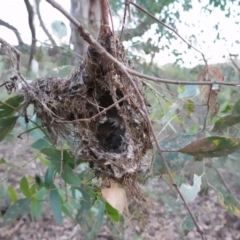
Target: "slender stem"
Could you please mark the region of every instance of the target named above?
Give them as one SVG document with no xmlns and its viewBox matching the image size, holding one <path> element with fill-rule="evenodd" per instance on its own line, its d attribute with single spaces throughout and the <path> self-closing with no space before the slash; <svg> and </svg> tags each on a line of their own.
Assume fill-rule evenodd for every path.
<svg viewBox="0 0 240 240">
<path fill-rule="evenodd" d="M 99 116 L 100 116 L 115 106 L 119 103 L 123 101 L 129 97 L 130 97 L 130 94 L 128 94 L 122 98 L 111 105 L 90 118 L 80 119 L 78 119 L 70 121 L 60 120 L 56 120 L 56 122 L 67 123 L 74 123 L 86 121 L 86 122 L 90 122 Z"/>
</svg>

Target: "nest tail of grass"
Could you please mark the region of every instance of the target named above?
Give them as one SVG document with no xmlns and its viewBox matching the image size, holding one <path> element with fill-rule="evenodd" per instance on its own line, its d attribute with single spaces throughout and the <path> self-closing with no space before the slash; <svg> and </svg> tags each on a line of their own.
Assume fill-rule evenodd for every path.
<svg viewBox="0 0 240 240">
<path fill-rule="evenodd" d="M 52 77 L 48 77 L 37 79 L 31 83 L 30 88 L 26 87 L 23 88 L 25 99 L 25 111 L 30 104 L 33 104 L 37 117 L 41 119 L 43 126 L 47 128 L 53 143 L 57 144 L 58 140 L 63 138 L 67 140 L 76 157 L 87 159 L 96 176 L 113 180 L 122 184 L 129 195 L 135 198 L 139 196 L 138 187 L 136 183 L 136 175 L 140 168 L 142 160 L 147 150 L 152 148 L 152 143 L 150 137 L 150 130 L 139 100 L 135 93 L 135 90 L 126 77 L 120 73 L 113 63 L 107 60 L 90 45 L 85 58 L 69 78 L 63 79 Z M 112 32 L 108 30 L 108 33 L 98 37 L 98 42 L 111 54 L 126 66 L 131 68 L 130 62 L 125 55 L 125 51 L 123 46 Z M 137 77 L 132 77 L 138 89 L 142 92 L 142 87 L 140 82 Z"/>
</svg>

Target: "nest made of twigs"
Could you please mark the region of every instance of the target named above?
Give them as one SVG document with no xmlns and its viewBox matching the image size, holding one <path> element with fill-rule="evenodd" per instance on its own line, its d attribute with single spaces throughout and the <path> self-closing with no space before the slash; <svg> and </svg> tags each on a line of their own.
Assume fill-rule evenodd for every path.
<svg viewBox="0 0 240 240">
<path fill-rule="evenodd" d="M 61 79 L 53 77 L 48 77 L 37 79 L 28 87 L 24 86 L 25 106 L 25 110 L 29 104 L 33 104 L 37 117 L 41 119 L 42 123 L 47 129 L 52 139 L 56 144 L 59 138 L 67 139 L 70 146 L 77 157 L 87 159 L 96 175 L 101 177 L 113 179 L 126 184 L 133 189 L 136 175 L 140 168 L 141 162 L 147 150 L 152 148 L 148 124 L 145 119 L 145 115 L 135 90 L 126 77 L 120 73 L 114 64 L 105 58 L 90 46 L 85 58 L 75 72 L 68 79 Z M 97 39 L 101 44 L 109 53 L 113 55 L 126 66 L 131 68 L 129 60 L 125 56 L 125 52 L 121 43 L 110 33 L 103 39 Z M 133 76 L 133 80 L 137 86 L 139 91 L 142 91 L 141 84 L 137 78 Z"/>
</svg>

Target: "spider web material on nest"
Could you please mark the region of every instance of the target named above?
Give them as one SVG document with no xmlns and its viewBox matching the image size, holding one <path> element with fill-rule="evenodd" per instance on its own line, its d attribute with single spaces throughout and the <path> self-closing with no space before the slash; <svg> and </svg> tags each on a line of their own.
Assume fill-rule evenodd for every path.
<svg viewBox="0 0 240 240">
<path fill-rule="evenodd" d="M 41 119 L 42 123 L 48 130 L 52 139 L 56 144 L 59 138 L 66 138 L 77 158 L 83 158 L 88 160 L 96 175 L 101 177 L 115 180 L 123 184 L 131 195 L 137 195 L 136 174 L 140 169 L 142 160 L 147 150 L 152 148 L 152 143 L 150 137 L 150 131 L 143 111 L 139 100 L 135 94 L 135 91 L 127 78 L 119 72 L 112 62 L 108 61 L 99 53 L 94 48 L 90 46 L 86 56 L 76 71 L 68 79 L 62 79 L 51 77 L 42 78 L 33 81 L 30 88 L 24 87 L 25 105 L 26 110 L 29 104 L 33 104 L 37 117 Z M 98 41 L 108 52 L 114 56 L 127 67 L 131 68 L 130 61 L 126 58 L 123 45 L 110 32 L 103 37 L 99 37 Z M 141 92 L 142 86 L 137 78 L 133 76 L 133 80 Z M 112 104 L 117 103 L 106 112 L 95 117 L 100 112 L 112 105 Z M 129 96 L 123 101 L 115 103 L 127 95 Z M 79 119 L 86 119 L 86 121 L 79 121 Z"/>
</svg>

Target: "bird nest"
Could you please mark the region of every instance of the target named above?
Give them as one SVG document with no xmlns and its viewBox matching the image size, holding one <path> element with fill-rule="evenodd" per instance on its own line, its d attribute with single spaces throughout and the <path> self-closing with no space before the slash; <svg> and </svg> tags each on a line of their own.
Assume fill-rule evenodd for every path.
<svg viewBox="0 0 240 240">
<path fill-rule="evenodd" d="M 43 125 L 48 131 L 53 142 L 57 144 L 59 139 L 63 138 L 67 140 L 76 157 L 85 159 L 90 162 L 90 166 L 93 170 L 96 176 L 104 178 L 112 179 L 129 187 L 131 191 L 136 188 L 135 181 L 137 173 L 140 169 L 142 160 L 147 150 L 152 148 L 148 123 L 140 101 L 136 94 L 136 90 L 127 77 L 121 73 L 115 65 L 90 46 L 88 50 L 85 58 L 77 69 L 66 79 L 51 77 L 40 78 L 33 81 L 29 87 L 23 87 L 25 99 L 25 110 L 31 104 L 33 104 L 35 113 L 41 120 Z M 110 33 L 103 39 L 99 37 L 98 41 L 106 50 L 127 67 L 131 69 L 131 62 L 126 58 L 124 48 L 120 42 Z M 131 77 L 140 92 L 142 93 L 142 87 L 138 77 Z"/>
</svg>

